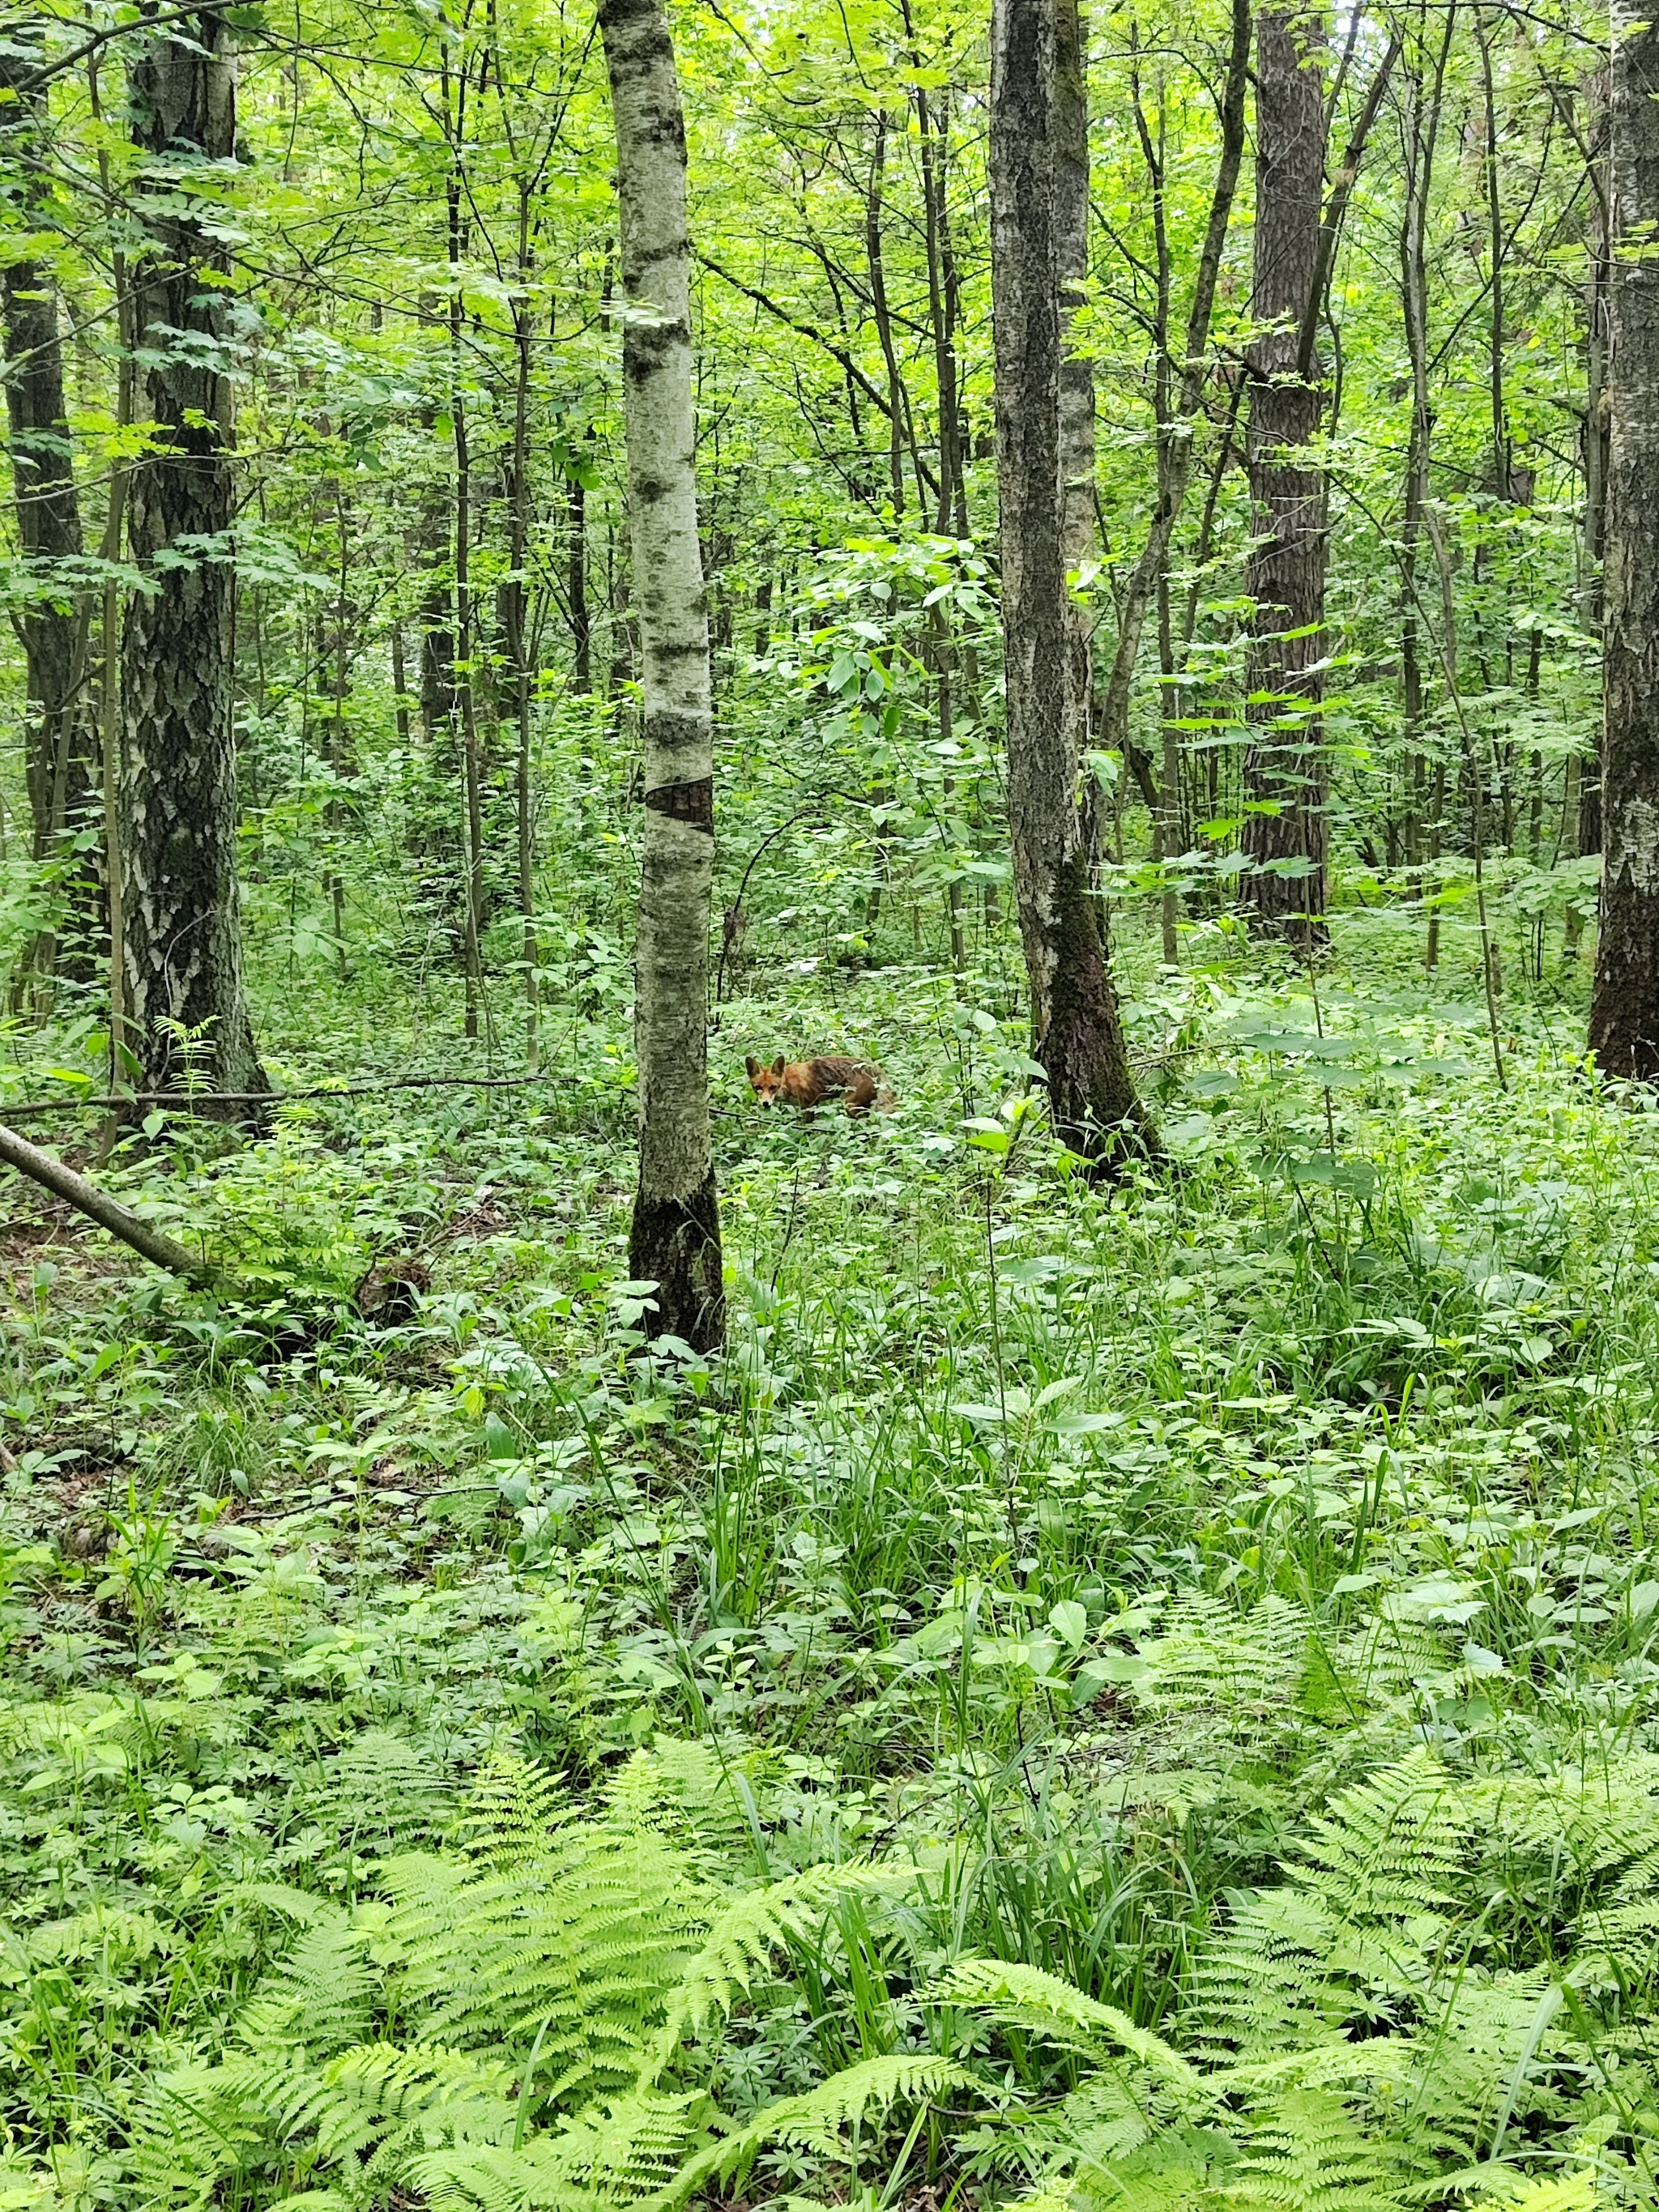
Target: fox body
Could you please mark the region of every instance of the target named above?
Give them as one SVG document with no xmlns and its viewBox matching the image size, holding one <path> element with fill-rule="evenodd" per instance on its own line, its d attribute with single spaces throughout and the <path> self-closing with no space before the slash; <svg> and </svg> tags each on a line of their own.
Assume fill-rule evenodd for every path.
<svg viewBox="0 0 1659 2212">
<path fill-rule="evenodd" d="M 834 1097 L 843 1097 L 848 1115 L 862 1115 L 880 1101 L 880 1074 L 878 1069 L 848 1057 L 831 1055 L 789 1064 L 781 1054 L 770 1065 L 749 1055 L 745 1062 L 750 1084 L 763 1107 L 787 1104 L 810 1115 L 816 1108 Z"/>
</svg>

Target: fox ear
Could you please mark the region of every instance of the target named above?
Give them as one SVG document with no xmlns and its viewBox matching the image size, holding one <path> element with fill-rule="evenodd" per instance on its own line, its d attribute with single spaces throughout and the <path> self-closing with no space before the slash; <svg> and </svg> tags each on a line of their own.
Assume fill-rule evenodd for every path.
<svg viewBox="0 0 1659 2212">
<path fill-rule="evenodd" d="M 759 1064 L 753 1055 L 745 1055 L 745 1067 L 748 1077 L 752 1081 L 759 1072 Z"/>
<path fill-rule="evenodd" d="M 784 1073 L 787 1064 L 785 1055 L 781 1053 L 777 1056 L 773 1066 L 773 1073 L 781 1076 Z"/>
</svg>

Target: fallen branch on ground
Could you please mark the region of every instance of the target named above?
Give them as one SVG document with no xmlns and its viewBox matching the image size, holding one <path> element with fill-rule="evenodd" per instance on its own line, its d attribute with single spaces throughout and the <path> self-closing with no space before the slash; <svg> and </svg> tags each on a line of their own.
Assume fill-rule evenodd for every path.
<svg viewBox="0 0 1659 2212">
<path fill-rule="evenodd" d="M 144 1220 L 59 1160 L 41 1151 L 11 1129 L 0 1125 L 0 1159 L 81 1212 L 157 1267 L 206 1288 L 219 1280 L 219 1271 L 210 1262 Z"/>
</svg>

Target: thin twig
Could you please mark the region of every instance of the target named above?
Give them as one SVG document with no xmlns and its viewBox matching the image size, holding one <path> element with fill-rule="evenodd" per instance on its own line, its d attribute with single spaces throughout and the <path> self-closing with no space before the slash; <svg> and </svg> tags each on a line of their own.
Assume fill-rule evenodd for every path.
<svg viewBox="0 0 1659 2212">
<path fill-rule="evenodd" d="M 159 1092 L 136 1091 L 91 1096 L 77 1098 L 3 1105 L 2 1109 L 11 1119 L 137 1105 L 194 1108 L 218 1104 L 258 1105 L 267 1108 L 298 1102 L 375 1095 L 397 1091 L 442 1087 L 509 1088 L 559 1080 L 558 1070 L 549 1069 L 532 1074 L 509 1077 L 427 1076 L 278 1092 L 222 1091 Z"/>
</svg>

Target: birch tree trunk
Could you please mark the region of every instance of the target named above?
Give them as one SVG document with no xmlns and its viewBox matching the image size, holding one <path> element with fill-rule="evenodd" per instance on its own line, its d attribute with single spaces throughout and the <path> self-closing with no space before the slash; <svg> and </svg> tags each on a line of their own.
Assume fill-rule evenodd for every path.
<svg viewBox="0 0 1659 2212">
<path fill-rule="evenodd" d="M 662 0 L 604 0 L 599 15 L 617 131 L 623 280 L 624 415 L 634 591 L 642 652 L 644 817 L 635 990 L 641 1158 L 629 1256 L 632 1277 L 658 1284 L 651 1333 L 677 1336 L 701 1352 L 723 1344 L 724 1297 L 719 1212 L 712 1161 L 707 1065 L 708 950 L 714 873 L 712 699 L 708 618 L 697 526 L 684 130 L 673 49 Z"/>
<path fill-rule="evenodd" d="M 1065 581 L 1069 556 L 1084 542 L 1084 472 L 1092 462 L 1092 392 L 1086 364 L 1062 365 L 1062 321 L 1074 311 L 1087 190 L 1086 125 L 1075 0 L 997 0 L 994 12 L 990 161 L 998 456 L 1009 753 L 1009 808 L 1014 874 L 1037 1054 L 1047 1073 L 1053 1125 L 1064 1143 L 1104 1170 L 1158 1144 L 1129 1070 L 1078 802 L 1078 781 L 1088 727 L 1088 635 Z"/>
<path fill-rule="evenodd" d="M 1659 547 L 1652 520 L 1659 510 L 1659 264 L 1651 258 L 1654 226 L 1659 219 L 1659 27 L 1623 0 L 1613 9 L 1610 135 L 1609 288 L 1611 439 L 1607 486 L 1604 604 L 1605 714 L 1601 769 L 1602 890 L 1589 1043 L 1608 1074 L 1659 1081 Z"/>
<path fill-rule="evenodd" d="M 1257 176 L 1253 295 L 1254 318 L 1269 328 L 1250 345 L 1248 453 L 1254 536 L 1245 586 L 1254 603 L 1249 666 L 1254 735 L 1244 763 L 1245 818 L 1241 843 L 1254 868 L 1242 886 L 1259 926 L 1308 946 L 1322 937 L 1325 912 L 1327 844 L 1319 665 L 1328 651 L 1322 629 L 1328 556 L 1325 475 L 1315 452 L 1323 403 L 1317 375 L 1298 370 L 1298 337 L 1318 281 L 1327 137 L 1319 13 L 1277 9 L 1260 15 L 1257 25 Z"/>
<path fill-rule="evenodd" d="M 227 354 L 228 300 L 224 250 L 211 234 L 218 204 L 198 187 L 192 172 L 234 160 L 236 64 L 225 11 L 206 5 L 139 46 L 129 77 L 131 131 L 140 164 L 137 200 L 145 234 L 132 263 L 134 330 L 143 372 L 137 412 L 155 425 L 152 449 L 131 471 L 129 505 L 131 557 L 148 580 L 129 599 L 120 656 L 123 759 L 119 788 L 129 1042 L 139 1061 L 138 1088 L 166 1091 L 187 1086 L 245 1093 L 266 1091 L 243 994 L 236 856 L 238 812 L 232 680 L 234 399 Z"/>
</svg>

